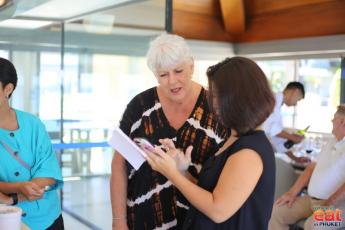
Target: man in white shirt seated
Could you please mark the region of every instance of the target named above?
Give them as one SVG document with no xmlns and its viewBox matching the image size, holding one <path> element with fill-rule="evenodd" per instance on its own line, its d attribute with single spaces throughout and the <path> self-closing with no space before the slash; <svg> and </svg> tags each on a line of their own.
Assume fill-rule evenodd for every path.
<svg viewBox="0 0 345 230">
<path fill-rule="evenodd" d="M 303 139 L 305 137 L 297 134 L 292 134 L 284 130 L 281 112 L 281 108 L 284 104 L 287 106 L 296 106 L 297 102 L 303 99 L 305 95 L 305 92 L 303 84 L 299 82 L 290 82 L 283 91 L 275 94 L 276 104 L 273 112 L 272 113 L 263 124 L 262 127 L 266 134 L 270 140 L 275 151 L 281 153 L 286 153 L 290 158 L 298 163 L 304 163 L 309 162 L 309 158 L 303 157 L 296 157 L 288 148 L 284 146 L 284 143 L 289 140 L 295 143 L 300 143 Z"/>
<path fill-rule="evenodd" d="M 289 225 L 295 223 L 301 219 L 308 218 L 304 225 L 304 229 L 339 229 L 345 226 L 345 137 L 345 104 L 341 104 L 338 108 L 332 121 L 333 125 L 332 133 L 334 138 L 324 145 L 315 162 L 311 163 L 300 176 L 290 190 L 277 199 L 273 209 L 271 219 L 269 225 L 269 230 L 278 230 L 289 229 Z M 297 196 L 301 191 L 308 184 L 308 194 L 304 196 Z"/>
</svg>

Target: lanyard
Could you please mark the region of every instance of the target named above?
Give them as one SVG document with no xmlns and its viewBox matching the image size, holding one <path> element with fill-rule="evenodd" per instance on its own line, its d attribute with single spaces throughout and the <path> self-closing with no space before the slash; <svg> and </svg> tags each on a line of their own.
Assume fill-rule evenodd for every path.
<svg viewBox="0 0 345 230">
<path fill-rule="evenodd" d="M 29 164 L 28 164 L 19 157 L 18 154 L 17 154 L 12 150 L 10 146 L 8 146 L 5 142 L 1 141 L 0 142 L 9 154 L 20 164 L 29 171 L 31 170 L 31 168 Z"/>
</svg>

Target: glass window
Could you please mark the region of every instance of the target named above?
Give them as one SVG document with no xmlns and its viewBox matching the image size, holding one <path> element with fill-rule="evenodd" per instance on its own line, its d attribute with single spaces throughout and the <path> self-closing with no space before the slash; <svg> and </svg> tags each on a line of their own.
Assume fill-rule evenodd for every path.
<svg viewBox="0 0 345 230">
<path fill-rule="evenodd" d="M 17 72 L 18 77 L 18 81 L 17 86 L 13 95 L 11 102 L 12 107 L 21 110 L 38 115 L 38 110 L 39 102 L 38 104 L 39 92 L 36 90 L 38 86 L 38 65 L 37 67 L 38 60 L 38 56 L 37 52 L 27 51 L 13 51 L 11 56 L 13 60 L 11 60 L 15 67 Z"/>
<path fill-rule="evenodd" d="M 329 133 L 332 129 L 332 125 L 331 121 L 336 110 L 337 105 L 339 105 L 340 97 L 340 75 L 341 71 L 340 66 L 340 59 L 303 59 L 298 61 L 298 67 L 297 71 L 298 75 L 298 80 L 304 83 L 306 91 L 305 99 L 301 101 L 296 109 L 296 114 L 295 127 L 302 128 L 310 124 L 310 131 L 321 132 L 325 132 Z"/>
<path fill-rule="evenodd" d="M 117 55 L 95 54 L 68 54 L 65 58 L 65 64 L 64 79 L 64 143 L 102 142 L 106 141 L 114 126 L 118 124 L 127 105 L 132 98 L 137 94 L 157 84 L 155 77 L 146 65 L 146 58 L 142 57 Z M 69 171 L 63 170 L 65 176 L 74 175 L 105 174 L 109 174 L 112 151 L 110 148 L 105 149 L 99 148 L 93 148 L 91 149 L 80 149 L 70 150 L 66 150 L 64 155 L 69 152 L 74 156 L 79 156 L 81 163 Z"/>
<path fill-rule="evenodd" d="M 60 53 L 56 52 L 42 52 L 40 56 L 40 69 L 39 88 L 40 96 L 39 103 L 40 101 L 39 112 L 40 118 L 44 120 L 58 121 L 60 118 L 60 110 L 61 112 L 60 105 L 61 104 L 60 97 L 61 73 L 60 68 L 61 58 Z"/>
<path fill-rule="evenodd" d="M 0 50 L 0 57 L 8 59 L 8 51 L 4 50 Z"/>
<path fill-rule="evenodd" d="M 195 60 L 194 66 L 194 70 L 193 79 L 194 80 L 207 88 L 208 86 L 208 82 L 206 73 L 209 66 L 211 66 L 216 64 L 220 61 L 216 60 Z"/>
<path fill-rule="evenodd" d="M 291 60 L 284 60 L 280 61 L 258 61 L 257 63 L 261 68 L 264 72 L 268 79 L 272 89 L 274 93 L 282 92 L 285 87 L 289 82 L 294 81 L 295 77 L 294 71 L 295 61 Z M 283 120 L 284 126 L 289 127 L 293 127 L 294 108 L 283 105 L 281 109 Z"/>
<path fill-rule="evenodd" d="M 303 129 L 310 124 L 310 130 L 308 131 L 330 133 L 332 125 L 331 120 L 338 104 L 339 104 L 340 92 L 340 59 L 301 59 L 299 60 L 269 61 L 258 61 L 259 66 L 263 69 L 271 85 L 273 91 L 276 92 L 282 91 L 290 81 L 299 81 L 304 84 L 306 92 L 305 98 L 298 103 L 296 107 L 292 107 L 282 106 L 283 123 L 285 127 L 290 127 L 299 129 Z"/>
</svg>

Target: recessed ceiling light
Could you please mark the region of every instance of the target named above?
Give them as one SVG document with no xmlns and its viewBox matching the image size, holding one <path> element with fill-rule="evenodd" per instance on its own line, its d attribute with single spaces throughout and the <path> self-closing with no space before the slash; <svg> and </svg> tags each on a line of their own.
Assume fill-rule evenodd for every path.
<svg viewBox="0 0 345 230">
<path fill-rule="evenodd" d="M 12 19 L 7 19 L 9 20 L 1 21 L 0 23 L 0 27 L 15 28 L 30 29 L 34 29 L 49 25 L 49 24 L 53 23 L 50 21 L 46 21 L 30 20 Z"/>
<path fill-rule="evenodd" d="M 26 11 L 15 15 L 17 16 L 32 17 L 38 18 L 42 18 L 58 20 L 65 20 L 79 16 L 87 13 L 92 12 L 109 7 L 120 4 L 121 4 L 135 0 L 107 0 L 87 1 L 87 5 L 85 0 L 52 0 Z"/>
</svg>

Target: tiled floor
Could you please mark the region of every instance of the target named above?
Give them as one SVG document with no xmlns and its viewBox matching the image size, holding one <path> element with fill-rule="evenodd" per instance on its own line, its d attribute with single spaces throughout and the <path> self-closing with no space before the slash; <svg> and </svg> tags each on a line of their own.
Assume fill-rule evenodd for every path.
<svg viewBox="0 0 345 230">
<path fill-rule="evenodd" d="M 82 224 L 78 221 L 68 214 L 64 212 L 63 213 L 64 225 L 66 230 L 90 230 L 92 229 Z"/>
<path fill-rule="evenodd" d="M 63 206 L 67 213 L 71 213 L 78 218 L 88 222 L 91 229 L 97 229 L 107 230 L 111 229 L 111 208 L 109 186 L 109 177 L 90 177 L 75 181 L 66 181 L 64 186 L 63 199 Z M 90 229 L 88 228 L 69 228 L 66 223 L 66 230 L 73 229 Z"/>
</svg>

